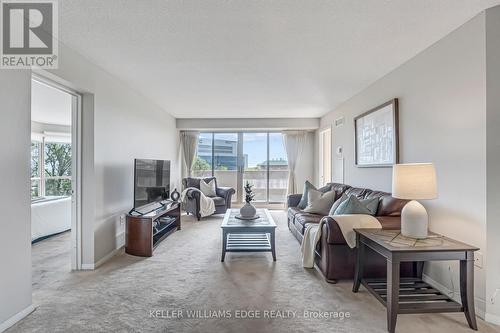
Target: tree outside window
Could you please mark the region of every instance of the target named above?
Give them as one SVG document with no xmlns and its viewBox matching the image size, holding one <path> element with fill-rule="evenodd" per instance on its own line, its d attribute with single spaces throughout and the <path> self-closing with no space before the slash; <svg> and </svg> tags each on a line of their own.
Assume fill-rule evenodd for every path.
<svg viewBox="0 0 500 333">
<path fill-rule="evenodd" d="M 43 139 L 42 142 L 32 142 L 31 147 L 31 197 L 34 198 L 48 196 L 70 196 L 72 193 L 72 184 L 71 173 L 72 169 L 71 144 L 69 143 L 45 142 Z M 43 171 L 40 169 L 43 164 Z"/>
</svg>

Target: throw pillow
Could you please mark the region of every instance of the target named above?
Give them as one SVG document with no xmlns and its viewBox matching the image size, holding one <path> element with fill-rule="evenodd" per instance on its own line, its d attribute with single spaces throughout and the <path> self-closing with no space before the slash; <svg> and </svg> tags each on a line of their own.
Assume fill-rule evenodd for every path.
<svg viewBox="0 0 500 333">
<path fill-rule="evenodd" d="M 210 197 L 215 197 L 216 195 L 215 179 L 213 179 L 208 183 L 204 182 L 206 181 L 202 179 L 200 181 L 200 190 L 205 196 Z"/>
<path fill-rule="evenodd" d="M 370 211 L 370 215 L 374 216 L 377 214 L 379 202 L 379 198 L 373 198 L 369 199 L 363 199 L 359 201 Z"/>
<path fill-rule="evenodd" d="M 297 206 L 298 208 L 303 209 L 307 207 L 308 201 L 308 194 L 310 189 L 315 189 L 316 191 L 316 187 L 308 181 L 306 181 L 304 185 L 303 192 L 301 199 L 298 205 Z"/>
<path fill-rule="evenodd" d="M 312 184 L 308 181 L 306 181 L 304 185 L 303 193 L 300 201 L 297 207 L 301 209 L 305 209 L 307 206 L 309 202 L 308 198 L 308 194 L 310 189 L 317 190 L 323 193 L 325 193 L 329 191 L 330 190 L 330 186 L 325 186 L 319 189 L 318 189 Z"/>
<path fill-rule="evenodd" d="M 364 214 L 371 215 L 371 211 L 367 209 L 365 205 L 361 203 L 359 199 L 355 196 L 353 195 L 348 198 L 348 199 L 341 203 L 337 209 L 335 211 L 334 215 L 358 214 Z"/>
<path fill-rule="evenodd" d="M 328 215 L 329 211 L 335 200 L 335 191 L 331 191 L 324 193 L 318 190 L 309 189 L 308 195 L 309 195 L 307 207 L 304 210 L 304 212 L 315 214 L 323 215 L 324 216 Z"/>
<path fill-rule="evenodd" d="M 343 202 L 348 199 L 347 195 L 343 194 L 342 195 L 342 196 L 334 202 L 334 203 L 331 207 L 328 215 L 332 216 L 340 205 Z"/>
</svg>

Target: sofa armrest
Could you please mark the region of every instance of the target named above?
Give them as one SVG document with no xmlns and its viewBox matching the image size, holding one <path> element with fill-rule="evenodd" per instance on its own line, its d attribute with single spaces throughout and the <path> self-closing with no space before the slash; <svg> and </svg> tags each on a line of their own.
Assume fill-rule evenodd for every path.
<svg viewBox="0 0 500 333">
<path fill-rule="evenodd" d="M 347 244 L 345 239 L 338 224 L 332 216 L 326 216 L 321 219 L 324 223 L 322 230 L 322 237 L 326 237 L 326 242 L 329 244 Z M 401 221 L 401 216 L 376 216 L 382 226 L 382 229 L 400 229 Z"/>
<path fill-rule="evenodd" d="M 201 195 L 199 191 L 192 189 L 191 189 L 186 192 L 187 199 L 188 198 L 190 200 L 194 199 L 199 200 Z"/>
<path fill-rule="evenodd" d="M 231 202 L 231 198 L 234 193 L 235 195 L 235 189 L 228 187 L 218 187 L 216 190 L 217 197 L 218 196 L 224 198 L 226 203 L 227 204 Z"/>
<path fill-rule="evenodd" d="M 290 194 L 292 195 L 288 195 L 287 202 L 288 207 L 297 207 L 302 197 L 302 194 Z"/>
<path fill-rule="evenodd" d="M 401 227 L 401 216 L 376 216 L 376 217 L 381 224 L 382 225 L 382 229 L 400 229 Z"/>
<path fill-rule="evenodd" d="M 321 237 L 326 239 L 326 243 L 330 244 L 334 244 L 341 245 L 347 244 L 338 224 L 331 216 L 324 216 L 321 221 L 324 222 L 322 229 L 322 233 Z"/>
</svg>

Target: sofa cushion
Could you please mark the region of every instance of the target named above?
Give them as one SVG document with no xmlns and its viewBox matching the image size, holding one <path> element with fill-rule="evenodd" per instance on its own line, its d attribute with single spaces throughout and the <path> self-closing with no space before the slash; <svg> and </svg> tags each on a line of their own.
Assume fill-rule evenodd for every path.
<svg viewBox="0 0 500 333">
<path fill-rule="evenodd" d="M 226 202 L 224 198 L 216 196 L 217 197 L 212 197 L 212 198 L 214 202 L 215 206 L 222 206 L 226 204 Z"/>
<path fill-rule="evenodd" d="M 342 202 L 343 202 L 349 198 L 344 194 L 342 194 L 334 203 L 330 209 L 329 213 L 327 214 L 330 215 L 330 216 L 335 214 L 335 212 Z"/>
<path fill-rule="evenodd" d="M 335 211 L 333 215 L 359 214 L 364 214 L 371 215 L 371 213 L 369 209 L 362 203 L 360 201 L 355 195 L 351 195 L 348 199 L 342 202 Z"/>
<path fill-rule="evenodd" d="M 350 187 L 346 189 L 344 193 L 349 197 L 349 196 L 353 195 L 360 199 L 364 198 L 366 193 L 371 190 L 361 188 Z"/>
<path fill-rule="evenodd" d="M 336 193 L 336 196 L 337 198 L 341 196 L 350 186 L 345 184 L 335 183 L 329 183 L 332 191 L 333 189 Z"/>
<path fill-rule="evenodd" d="M 203 179 L 204 179 L 205 182 L 208 183 L 212 180 L 215 180 L 215 186 L 217 189 L 217 181 L 215 177 L 199 178 L 189 177 L 184 179 L 183 180 L 184 185 L 186 188 L 193 187 L 199 189 L 200 189 L 200 180 Z"/>
<path fill-rule="evenodd" d="M 403 208 L 409 200 L 398 199 L 391 196 L 391 195 L 387 194 L 380 199 L 378 211 L 376 216 L 401 216 L 401 212 Z"/>
<path fill-rule="evenodd" d="M 308 204 L 304 211 L 308 213 L 317 214 L 324 216 L 328 215 L 331 208 L 335 201 L 335 191 L 329 191 L 325 193 L 313 189 L 309 189 L 308 196 L 309 194 Z"/>
<path fill-rule="evenodd" d="M 200 190 L 205 196 L 210 197 L 214 197 L 216 196 L 216 192 L 215 179 L 210 180 L 212 181 L 206 182 L 205 180 L 201 179 L 199 183 L 200 185 Z"/>
<path fill-rule="evenodd" d="M 323 193 L 330 191 L 331 186 L 328 184 L 325 186 L 318 189 L 311 183 L 307 180 L 304 185 L 303 192 L 301 199 L 297 207 L 304 209 L 306 208 L 309 202 L 309 190 L 312 189 L 317 190 Z"/>
<path fill-rule="evenodd" d="M 299 213 L 295 215 L 295 217 L 294 224 L 301 233 L 302 234 L 304 234 L 305 229 L 305 225 L 309 223 L 319 223 L 322 217 L 321 215 L 304 213 Z"/>
<path fill-rule="evenodd" d="M 316 188 L 313 184 L 306 180 L 304 184 L 302 196 L 300 201 L 298 205 L 296 206 L 302 209 L 306 208 L 306 207 L 308 203 L 308 194 L 310 189 L 316 189 Z"/>
<path fill-rule="evenodd" d="M 362 204 L 370 211 L 370 215 L 375 216 L 376 216 L 378 209 L 379 202 L 379 198 L 375 197 L 371 198 L 363 199 L 360 200 L 361 205 Z"/>
<path fill-rule="evenodd" d="M 287 211 L 287 215 L 289 220 L 293 222 L 296 214 L 297 214 L 303 211 L 300 210 L 300 208 L 296 207 L 289 207 Z"/>
</svg>

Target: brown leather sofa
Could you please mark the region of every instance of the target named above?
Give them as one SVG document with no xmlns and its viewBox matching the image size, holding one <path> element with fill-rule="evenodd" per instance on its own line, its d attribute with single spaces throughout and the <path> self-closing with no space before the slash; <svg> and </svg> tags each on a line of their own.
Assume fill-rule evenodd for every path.
<svg viewBox="0 0 500 333">
<path fill-rule="evenodd" d="M 332 217 L 306 213 L 297 207 L 303 194 L 293 194 L 288 196 L 288 228 L 301 244 L 305 230 L 310 223 L 318 224 L 324 218 L 321 239 L 316 249 L 315 263 L 328 282 L 335 283 L 340 279 L 352 279 L 354 275 L 356 249 L 351 249 L 347 244 L 336 221 Z M 335 190 L 337 200 L 344 193 L 348 196 L 355 195 L 358 199 L 379 198 L 379 204 L 376 216 L 384 229 L 399 229 L 401 210 L 408 201 L 394 198 L 389 193 L 362 188 L 358 188 L 343 184 L 329 183 L 324 190 Z M 367 249 L 364 271 L 365 276 L 376 278 L 386 276 L 386 262 L 381 256 L 371 250 Z M 415 276 L 418 269 L 414 263 L 401 263 L 401 276 Z"/>
</svg>

